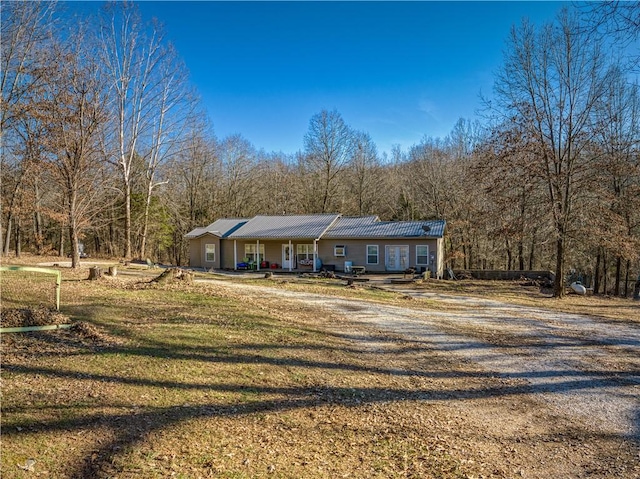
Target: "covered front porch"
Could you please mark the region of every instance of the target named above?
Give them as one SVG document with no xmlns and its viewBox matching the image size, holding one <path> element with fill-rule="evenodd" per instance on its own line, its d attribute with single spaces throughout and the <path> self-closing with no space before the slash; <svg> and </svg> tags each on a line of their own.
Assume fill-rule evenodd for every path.
<svg viewBox="0 0 640 479">
<path fill-rule="evenodd" d="M 267 270 L 283 272 L 316 272 L 322 270 L 322 262 L 318 255 L 318 240 L 302 239 L 274 240 L 241 240 L 231 239 L 233 250 L 233 260 L 232 269 L 237 270 L 252 270 L 256 271 Z"/>
</svg>

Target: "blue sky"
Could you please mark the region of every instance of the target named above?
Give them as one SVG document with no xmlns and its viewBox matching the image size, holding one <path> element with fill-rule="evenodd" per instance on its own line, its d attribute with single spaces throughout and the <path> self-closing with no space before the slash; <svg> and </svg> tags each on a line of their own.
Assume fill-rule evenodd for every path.
<svg viewBox="0 0 640 479">
<path fill-rule="evenodd" d="M 480 95 L 491 96 L 494 72 L 500 67 L 506 38 L 512 25 L 525 17 L 537 23 L 550 21 L 566 2 L 196 2 L 139 2 L 144 18 L 157 17 L 164 25 L 167 38 L 174 43 L 187 65 L 219 138 L 238 132 L 260 149 L 290 153 L 303 149 L 303 138 L 312 115 L 323 109 L 337 109 L 349 126 L 369 133 L 381 152 L 390 150 L 394 143 L 406 149 L 426 136 L 445 136 L 460 117 L 473 119 L 481 106 Z"/>
</svg>

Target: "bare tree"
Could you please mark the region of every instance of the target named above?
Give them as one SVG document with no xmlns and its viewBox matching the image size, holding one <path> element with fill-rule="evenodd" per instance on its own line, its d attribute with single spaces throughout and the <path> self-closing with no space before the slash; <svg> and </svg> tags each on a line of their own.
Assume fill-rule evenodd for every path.
<svg viewBox="0 0 640 479">
<path fill-rule="evenodd" d="M 256 193 L 261 185 L 259 166 L 257 162 L 255 149 L 251 143 L 240 135 L 233 135 L 220 141 L 217 146 L 217 155 L 220 160 L 222 171 L 221 194 L 217 208 L 221 216 L 234 217 L 243 217 L 256 214 L 260 211 L 259 199 Z"/>
<path fill-rule="evenodd" d="M 257 192 L 260 196 L 260 211 L 265 214 L 293 214 L 302 213 L 301 204 L 299 197 L 300 191 L 304 186 L 296 175 L 296 168 L 291 156 L 280 152 L 266 153 L 261 150 L 258 154 L 258 161 L 260 177 L 256 179 L 262 186 Z"/>
<path fill-rule="evenodd" d="M 124 257 L 132 258 L 132 190 L 135 179 L 137 158 L 147 153 L 151 165 L 156 165 L 164 150 L 157 145 L 166 131 L 161 117 L 167 113 L 162 109 L 174 100 L 168 98 L 171 78 L 166 76 L 168 69 L 166 62 L 171 51 L 165 47 L 160 29 L 156 24 L 149 26 L 142 22 L 136 6 L 131 3 L 111 3 L 106 7 L 101 34 L 101 63 L 111 86 L 111 116 L 113 120 L 104 148 L 104 153 L 120 170 L 124 200 L 125 238 Z M 152 178 L 146 185 L 154 185 Z"/>
<path fill-rule="evenodd" d="M 52 30 L 55 23 L 53 16 L 56 2 L 2 2 L 0 6 L 1 24 L 1 47 L 0 85 L 2 94 L 0 98 L 0 136 L 5 133 L 11 122 L 18 120 L 24 116 L 25 104 L 31 91 L 47 81 L 44 66 L 46 61 L 42 51 L 50 41 Z"/>
<path fill-rule="evenodd" d="M 630 265 L 639 259 L 640 243 L 640 160 L 638 156 L 638 147 L 640 140 L 640 92 L 637 84 L 629 84 L 625 73 L 617 68 L 611 76 L 601 107 L 597 113 L 600 126 L 597 141 L 593 148 L 597 159 L 597 167 L 595 171 L 598 178 L 596 191 L 598 208 L 597 216 L 591 220 L 601 227 L 592 230 L 590 237 L 597 242 L 596 246 L 610 251 L 615 260 L 615 271 L 614 294 L 619 295 L 623 262 L 626 263 L 626 274 L 629 275 Z"/>
<path fill-rule="evenodd" d="M 9 252 L 11 233 L 14 218 L 19 218 L 16 209 L 24 192 L 25 183 L 35 171 L 35 162 L 38 146 L 33 135 L 40 129 L 33 126 L 33 105 L 35 92 L 47 83 L 46 67 L 48 60 L 47 52 L 55 25 L 53 14 L 56 2 L 1 2 L 0 7 L 1 28 L 0 69 L 0 139 L 2 139 L 2 158 L 0 166 L 2 177 L 2 194 L 0 198 L 0 204 L 2 211 L 2 228 L 0 228 L 0 243 L 5 256 Z"/>
<path fill-rule="evenodd" d="M 340 178 L 340 174 L 352 158 L 354 149 L 353 132 L 336 110 L 331 111 L 323 110 L 311 118 L 308 131 L 304 138 L 306 166 L 311 174 L 313 184 L 306 185 L 317 195 L 318 200 L 315 204 L 315 212 L 324 213 L 331 211 L 334 207 L 334 198 Z"/>
<path fill-rule="evenodd" d="M 175 156 L 179 153 L 185 142 L 185 135 L 187 126 L 194 117 L 193 109 L 195 100 L 190 90 L 186 68 L 181 61 L 172 45 L 162 48 L 161 58 L 154 76 L 155 86 L 155 95 L 147 106 L 147 114 L 153 118 L 153 126 L 148 143 L 144 142 L 145 176 L 145 195 L 139 256 L 145 258 L 148 231 L 149 227 L 149 217 L 152 197 L 156 188 L 168 181 L 159 177 L 161 168 L 168 165 Z"/>
<path fill-rule="evenodd" d="M 353 212 L 358 215 L 365 215 L 374 213 L 375 196 L 379 193 L 380 177 L 378 173 L 379 167 L 379 160 L 376 145 L 368 134 L 363 132 L 353 132 L 353 156 L 349 164 L 347 185 L 348 189 L 344 194 L 345 198 L 349 203 L 354 205 Z"/>
<path fill-rule="evenodd" d="M 621 52 L 624 47 L 628 47 L 631 66 L 637 69 L 640 65 L 640 54 L 636 44 L 636 48 L 630 47 L 637 41 L 640 35 L 640 1 L 626 1 L 614 0 L 612 1 L 586 2 L 579 7 L 586 21 L 586 29 L 590 34 L 599 36 L 604 41 L 611 40 L 617 52 Z"/>
<path fill-rule="evenodd" d="M 105 105 L 105 88 L 94 54 L 81 30 L 72 34 L 73 41 L 64 46 L 57 44 L 53 52 L 60 60 L 52 65 L 47 90 L 39 106 L 39 114 L 44 116 L 47 127 L 48 165 L 62 197 L 72 249 L 72 267 L 77 268 L 79 264 L 79 237 L 90 226 L 92 217 L 98 210 L 96 200 L 103 190 L 101 183 L 105 176 L 101 169 L 99 150 L 99 135 L 106 118 Z"/>
<path fill-rule="evenodd" d="M 503 113 L 531 137 L 532 157 L 529 171 L 545 184 L 546 206 L 552 215 L 556 245 L 556 277 L 554 295 L 561 298 L 564 294 L 564 268 L 566 252 L 576 217 L 577 205 L 592 178 L 589 157 L 586 149 L 597 132 L 593 124 L 593 115 L 605 92 L 606 78 L 605 60 L 597 44 L 590 41 L 580 28 L 576 18 L 563 11 L 555 24 L 546 25 L 538 29 L 526 21 L 518 28 L 513 28 L 505 56 L 505 62 L 496 80 L 495 93 Z"/>
<path fill-rule="evenodd" d="M 543 189 L 541 183 L 532 172 L 530 166 L 535 160 L 530 152 L 536 147 L 528 144 L 531 140 L 525 131 L 519 130 L 517 126 L 508 123 L 495 128 L 492 136 L 480 147 L 473 169 L 473 180 L 483 191 L 486 211 L 484 216 L 489 220 L 488 237 L 503 240 L 507 258 L 507 269 L 514 268 L 516 255 L 518 270 L 533 269 L 536 258 L 536 251 L 540 236 L 547 230 Z"/>
</svg>

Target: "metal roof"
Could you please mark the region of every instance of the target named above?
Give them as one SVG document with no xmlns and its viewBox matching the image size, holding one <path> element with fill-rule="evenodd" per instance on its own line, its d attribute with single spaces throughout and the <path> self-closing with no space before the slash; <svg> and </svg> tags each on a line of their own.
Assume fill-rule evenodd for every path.
<svg viewBox="0 0 640 479">
<path fill-rule="evenodd" d="M 196 238 L 206 234 L 211 234 L 221 238 L 225 238 L 247 222 L 247 219 L 219 219 L 206 227 L 196 228 L 184 236 L 188 238 Z"/>
<path fill-rule="evenodd" d="M 379 221 L 377 217 L 345 217 L 338 220 L 326 233 L 322 238 L 329 239 L 354 239 L 377 238 L 418 238 L 422 237 L 437 238 L 443 237 L 446 222 L 442 220 L 416 221 Z"/>
<path fill-rule="evenodd" d="M 443 238 L 446 222 L 442 220 L 416 221 L 380 221 L 377 216 L 355 217 L 342 217 L 338 214 L 258 216 L 251 219 L 220 219 L 204 228 L 196 228 L 184 236 L 193 239 L 209 233 L 220 238 L 243 239 L 355 239 L 380 238 Z"/>
<path fill-rule="evenodd" d="M 318 214 L 314 215 L 294 215 L 272 216 L 257 216 L 253 218 L 227 237 L 231 238 L 240 239 L 317 239 L 323 236 L 323 233 L 341 216 L 338 214 Z"/>
</svg>

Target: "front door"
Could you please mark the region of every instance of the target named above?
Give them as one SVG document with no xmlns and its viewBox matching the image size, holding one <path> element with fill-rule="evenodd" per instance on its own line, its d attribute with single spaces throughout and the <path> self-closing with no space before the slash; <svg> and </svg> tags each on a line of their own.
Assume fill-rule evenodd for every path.
<svg viewBox="0 0 640 479">
<path fill-rule="evenodd" d="M 388 271 L 402 271 L 408 268 L 409 258 L 409 246 L 386 246 L 385 266 Z"/>
<path fill-rule="evenodd" d="M 282 247 L 282 268 L 285 269 L 289 269 L 291 266 L 291 246 L 288 244 L 283 244 Z"/>
</svg>

